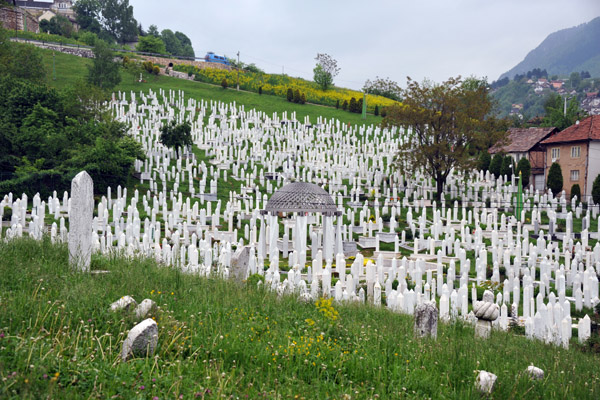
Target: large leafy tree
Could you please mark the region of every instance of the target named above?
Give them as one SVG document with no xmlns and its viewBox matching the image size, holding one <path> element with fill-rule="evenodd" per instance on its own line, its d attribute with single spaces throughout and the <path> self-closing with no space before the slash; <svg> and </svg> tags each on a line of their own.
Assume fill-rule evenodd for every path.
<svg viewBox="0 0 600 400">
<path fill-rule="evenodd" d="M 323 53 L 318 53 L 316 57 L 317 63 L 313 70 L 314 76 L 314 81 L 319 85 L 321 89 L 325 91 L 333 84 L 333 80 L 335 76 L 339 73 L 340 69 L 337 65 L 337 61 L 327 54 Z"/>
<path fill-rule="evenodd" d="M 388 78 L 382 78 L 376 77 L 376 79 L 372 81 L 371 80 L 367 80 L 364 85 L 363 90 L 369 94 L 377 95 L 395 100 L 400 100 L 401 89 L 397 82 L 393 81 Z"/>
<path fill-rule="evenodd" d="M 136 50 L 143 52 L 153 53 L 158 54 L 168 54 L 163 40 L 159 37 L 152 35 L 148 35 L 146 36 L 140 36 L 138 44 L 136 46 Z"/>
<path fill-rule="evenodd" d="M 77 15 L 77 20 L 82 30 L 90 31 L 96 33 L 102 38 L 109 37 L 121 43 L 129 41 L 134 41 L 138 35 L 138 24 L 133 15 L 133 7 L 129 4 L 129 0 L 79 0 L 74 4 L 74 9 Z"/>
<path fill-rule="evenodd" d="M 119 72 L 119 65 L 114 60 L 114 56 L 112 51 L 104 41 L 98 40 L 93 49 L 94 57 L 92 65 L 88 67 L 88 82 L 103 89 L 111 89 L 119 83 L 121 79 Z"/>
<path fill-rule="evenodd" d="M 576 97 L 571 98 L 567 103 L 566 114 L 564 108 L 564 100 L 558 93 L 549 95 L 544 104 L 544 109 L 546 114 L 541 125 L 549 127 L 555 127 L 561 131 L 574 124 L 577 119 L 581 119 L 584 115 L 583 111 L 579 107 L 579 103 Z"/>
<path fill-rule="evenodd" d="M 191 125 L 187 121 L 181 124 L 177 124 L 175 121 L 171 121 L 171 122 L 162 126 L 160 130 L 161 132 L 160 138 L 160 142 L 165 146 L 177 149 L 181 147 L 191 146 L 193 142 L 191 134 Z"/>
<path fill-rule="evenodd" d="M 487 148 L 488 144 L 500 141 L 507 134 L 504 126 L 492 116 L 493 104 L 488 94 L 488 87 L 485 81 L 472 78 L 465 80 L 458 78 L 451 78 L 439 85 L 427 81 L 419 83 L 408 78 L 407 88 L 402 91 L 403 104 L 389 107 L 388 112 L 382 123 L 384 127 L 393 125 L 402 126 L 409 129 L 400 147 L 397 159 L 399 165 L 410 171 L 421 169 L 436 180 L 436 198 L 441 198 L 446 180 L 453 169 L 469 169 L 477 167 L 477 158 L 473 153 Z"/>
</svg>

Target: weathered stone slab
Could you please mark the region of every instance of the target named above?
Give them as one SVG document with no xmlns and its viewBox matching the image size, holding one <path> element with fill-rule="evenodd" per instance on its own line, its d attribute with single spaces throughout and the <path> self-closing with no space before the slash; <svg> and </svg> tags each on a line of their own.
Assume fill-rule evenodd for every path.
<svg viewBox="0 0 600 400">
<path fill-rule="evenodd" d="M 90 269 L 92 246 L 92 228 L 94 204 L 93 193 L 93 182 L 87 171 L 82 171 L 72 180 L 71 189 L 71 202 L 69 214 L 69 232 L 68 236 L 69 262 L 75 268 L 83 272 L 88 272 Z"/>
<path fill-rule="evenodd" d="M 154 352 L 156 348 L 158 340 L 158 327 L 155 321 L 149 318 L 134 326 L 129 332 L 127 337 L 123 343 L 121 355 L 122 360 L 126 361 L 131 358 L 136 357 L 142 357 L 151 356 Z"/>
<path fill-rule="evenodd" d="M 422 337 L 431 336 L 429 337 L 437 338 L 437 332 L 438 312 L 436 304 L 430 301 L 431 302 L 425 302 L 417 306 L 415 310 L 415 318 L 414 329 L 417 336 Z"/>
</svg>

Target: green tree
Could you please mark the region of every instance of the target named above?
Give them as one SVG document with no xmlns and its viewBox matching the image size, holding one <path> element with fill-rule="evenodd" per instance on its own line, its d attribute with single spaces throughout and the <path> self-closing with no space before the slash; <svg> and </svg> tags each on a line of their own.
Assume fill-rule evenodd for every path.
<svg viewBox="0 0 600 400">
<path fill-rule="evenodd" d="M 333 84 L 333 79 L 338 74 L 340 70 L 337 66 L 337 61 L 327 54 L 318 53 L 316 58 L 317 62 L 316 66 L 313 70 L 315 83 L 317 83 L 324 92 Z"/>
<path fill-rule="evenodd" d="M 294 103 L 300 103 L 301 101 L 301 97 L 300 93 L 298 89 L 295 89 L 293 95 L 293 99 Z"/>
<path fill-rule="evenodd" d="M 496 179 L 500 178 L 501 173 L 502 163 L 503 163 L 504 155 L 501 153 L 496 153 L 492 158 L 490 164 L 489 169 Z"/>
<path fill-rule="evenodd" d="M 39 26 L 40 31 L 52 34 L 65 36 L 66 37 L 71 37 L 74 31 L 73 26 L 69 20 L 64 15 L 58 15 L 53 17 L 49 20 L 44 20 L 40 21 Z"/>
<path fill-rule="evenodd" d="M 510 180 L 512 176 L 513 172 L 513 159 L 510 155 L 506 155 L 503 159 L 502 161 L 500 175 L 505 176 Z"/>
<path fill-rule="evenodd" d="M 342 108 L 345 112 L 348 109 L 349 105 L 347 100 L 343 100 L 345 101 L 342 104 Z"/>
<path fill-rule="evenodd" d="M 572 185 L 570 193 L 571 197 L 571 199 L 575 197 L 575 195 L 580 202 L 581 200 L 581 190 L 579 184 L 575 184 L 573 185 Z"/>
<path fill-rule="evenodd" d="M 564 100 L 559 94 L 550 94 L 547 98 L 544 104 L 545 113 L 546 113 L 541 126 L 551 127 L 555 127 L 561 131 L 574 124 L 577 119 L 583 117 L 584 113 L 579 107 L 579 103 L 576 97 L 574 97 L 568 101 L 566 115 L 564 112 Z"/>
<path fill-rule="evenodd" d="M 600 204 L 600 175 L 599 175 L 594 179 L 592 189 L 592 197 L 594 204 Z"/>
<path fill-rule="evenodd" d="M 119 73 L 119 64 L 115 62 L 113 53 L 107 44 L 103 40 L 98 40 L 93 48 L 94 58 L 91 66 L 88 66 L 88 75 L 87 79 L 89 83 L 104 89 L 110 89 L 117 85 L 121 81 L 121 77 Z"/>
<path fill-rule="evenodd" d="M 288 102 L 292 102 L 294 99 L 294 92 L 292 88 L 288 88 L 286 97 Z"/>
<path fill-rule="evenodd" d="M 551 166 L 548 173 L 547 183 L 547 187 L 551 190 L 554 195 L 555 196 L 562 191 L 563 187 L 563 179 L 561 167 L 558 163 L 554 162 Z"/>
<path fill-rule="evenodd" d="M 223 78 L 221 84 L 221 85 L 223 89 L 227 89 L 228 85 L 228 83 L 226 79 L 227 78 Z"/>
<path fill-rule="evenodd" d="M 158 31 L 158 27 L 155 25 L 153 24 L 149 26 L 147 33 L 149 35 L 157 37 L 160 37 L 160 32 Z"/>
<path fill-rule="evenodd" d="M 388 78 L 383 79 L 383 78 L 376 77 L 376 79 L 372 81 L 368 80 L 365 83 L 363 87 L 363 91 L 369 94 L 377 95 L 398 101 L 400 100 L 401 89 L 397 82 L 393 81 Z"/>
<path fill-rule="evenodd" d="M 529 185 L 529 181 L 531 173 L 531 165 L 527 157 L 522 157 L 519 161 L 517 165 L 516 172 L 516 176 L 518 177 L 520 172 L 521 175 L 523 188 L 527 188 Z"/>
<path fill-rule="evenodd" d="M 488 151 L 486 150 L 485 150 L 480 153 L 478 165 L 478 169 L 483 171 L 486 172 L 490 169 L 491 157 Z"/>
<path fill-rule="evenodd" d="M 579 72 L 573 72 L 570 74 L 569 83 L 571 88 L 573 89 L 577 89 L 582 81 L 581 76 Z"/>
<path fill-rule="evenodd" d="M 10 42 L 7 31 L 0 28 L 0 76 L 10 76 L 25 79 L 30 81 L 41 82 L 45 79 L 46 73 L 45 67 L 43 63 L 41 53 L 39 49 L 32 45 Z"/>
<path fill-rule="evenodd" d="M 353 97 L 352 97 L 349 103 L 349 111 L 353 113 L 355 113 L 358 107 L 358 104 L 355 98 Z"/>
<path fill-rule="evenodd" d="M 141 36 L 139 37 L 139 41 L 136 46 L 136 50 L 141 52 L 145 52 L 159 54 L 168 54 L 164 43 L 162 39 L 153 35 L 148 35 L 143 37 Z"/>
<path fill-rule="evenodd" d="M 426 171 L 436 182 L 437 187 L 436 194 L 437 200 L 441 198 L 447 178 L 451 171 L 457 169 L 469 170 L 476 167 L 477 158 L 472 156 L 472 152 L 483 149 L 489 141 L 497 142 L 507 133 L 503 125 L 492 116 L 493 104 L 488 95 L 488 82 L 471 79 L 463 80 L 459 78 L 452 78 L 441 84 L 433 84 L 427 81 L 420 84 L 408 78 L 407 87 L 402 93 L 403 105 L 386 107 L 387 114 L 381 126 L 408 126 L 412 128 L 412 136 L 399 147 L 397 162 L 401 167 L 413 172 L 419 169 Z"/>
<path fill-rule="evenodd" d="M 165 45 L 166 49 L 169 54 L 176 55 L 180 55 L 182 50 L 181 44 L 179 40 L 175 34 L 169 29 L 164 29 L 161 33 L 161 37 Z"/>
<path fill-rule="evenodd" d="M 162 126 L 160 130 L 161 133 L 160 138 L 160 142 L 167 147 L 176 149 L 185 147 L 190 146 L 193 144 L 191 133 L 191 125 L 187 121 L 178 125 L 174 120 L 169 123 Z"/>
</svg>

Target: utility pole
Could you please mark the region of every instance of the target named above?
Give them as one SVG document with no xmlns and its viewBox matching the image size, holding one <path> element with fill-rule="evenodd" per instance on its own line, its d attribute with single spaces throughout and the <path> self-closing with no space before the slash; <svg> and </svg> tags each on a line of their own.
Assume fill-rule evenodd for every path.
<svg viewBox="0 0 600 400">
<path fill-rule="evenodd" d="M 239 91 L 239 75 L 241 64 L 240 66 L 240 62 L 239 55 L 240 57 L 240 53 L 238 50 L 237 54 L 238 58 L 237 73 L 237 91 Z"/>
</svg>

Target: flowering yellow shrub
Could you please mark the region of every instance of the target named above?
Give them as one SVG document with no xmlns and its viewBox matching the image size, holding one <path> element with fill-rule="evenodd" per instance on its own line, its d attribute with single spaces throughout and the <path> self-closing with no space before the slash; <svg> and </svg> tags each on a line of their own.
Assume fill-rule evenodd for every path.
<svg viewBox="0 0 600 400">
<path fill-rule="evenodd" d="M 316 301 L 315 305 L 318 311 L 323 314 L 325 318 L 332 322 L 336 320 L 339 316 L 338 311 L 332 306 L 333 298 L 320 298 Z"/>
<path fill-rule="evenodd" d="M 326 91 L 321 90 L 314 82 L 282 75 L 258 73 L 246 71 L 239 71 L 239 84 L 241 89 L 256 92 L 262 87 L 262 93 L 286 97 L 288 88 L 305 93 L 307 101 L 313 103 L 334 106 L 338 100 L 340 109 L 344 101 L 349 101 L 353 97 L 358 101 L 364 97 L 362 92 L 336 87 Z M 194 66 L 182 65 L 175 65 L 174 70 L 194 73 L 197 81 L 220 85 L 224 78 L 230 87 L 235 87 L 238 77 L 238 72 L 234 70 L 213 69 L 209 68 L 200 69 Z M 372 113 L 377 105 L 379 109 L 399 103 L 396 101 L 376 95 L 367 95 L 367 110 Z"/>
</svg>

